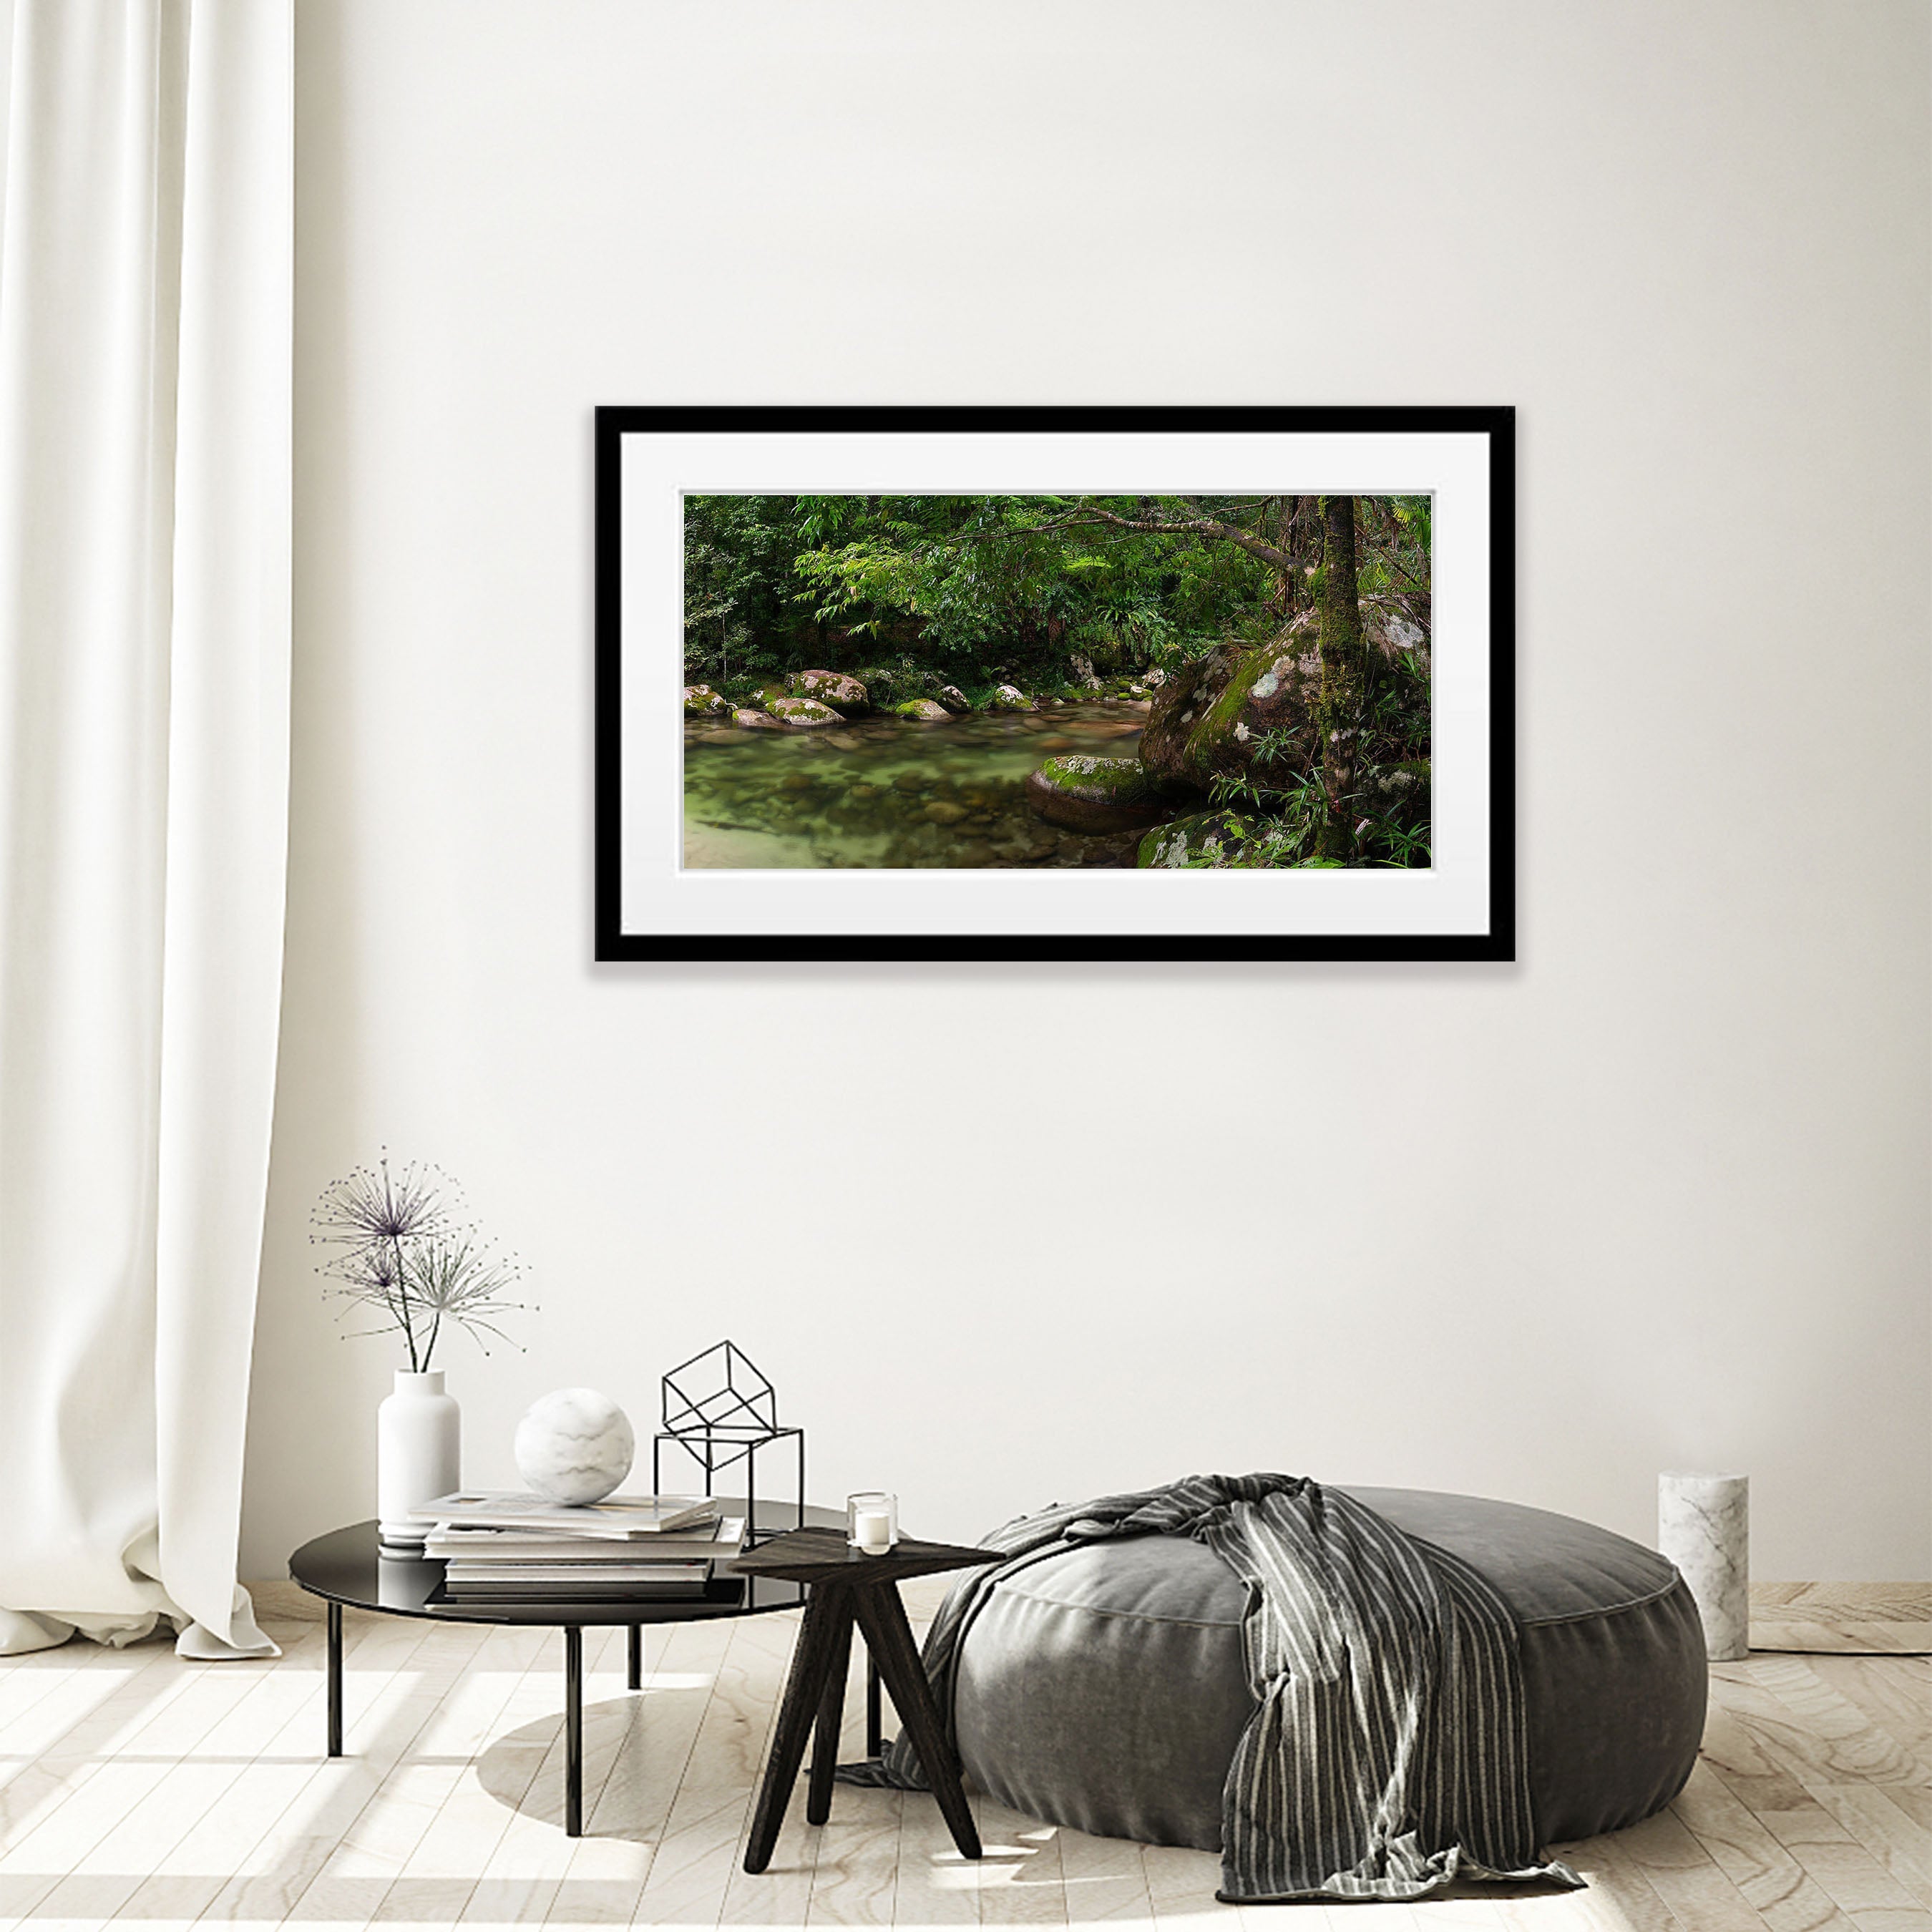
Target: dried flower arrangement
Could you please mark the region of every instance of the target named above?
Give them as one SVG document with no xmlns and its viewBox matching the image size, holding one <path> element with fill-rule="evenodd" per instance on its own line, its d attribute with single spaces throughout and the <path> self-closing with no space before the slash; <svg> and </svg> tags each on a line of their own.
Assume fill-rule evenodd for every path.
<svg viewBox="0 0 1932 1932">
<path fill-rule="evenodd" d="M 311 1214 L 311 1244 L 335 1250 L 316 1268 L 332 1284 L 328 1293 L 348 1303 L 341 1318 L 362 1310 L 377 1318 L 356 1334 L 400 1332 L 412 1372 L 428 1370 L 444 1322 L 462 1328 L 488 1353 L 485 1336 L 508 1342 L 496 1318 L 532 1305 L 508 1297 L 525 1271 L 520 1261 L 481 1235 L 458 1182 L 439 1167 L 412 1161 L 392 1172 L 386 1150 L 374 1166 L 358 1166 L 325 1187 Z"/>
</svg>

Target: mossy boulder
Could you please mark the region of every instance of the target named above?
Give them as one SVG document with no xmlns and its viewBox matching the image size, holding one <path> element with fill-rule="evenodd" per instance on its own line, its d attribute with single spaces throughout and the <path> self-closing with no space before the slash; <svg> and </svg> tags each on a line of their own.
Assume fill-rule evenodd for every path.
<svg viewBox="0 0 1932 1932">
<path fill-rule="evenodd" d="M 1427 821 L 1431 811 L 1431 762 L 1426 759 L 1414 759 L 1377 770 L 1368 782 L 1372 796 L 1398 822 L 1412 826 Z"/>
<path fill-rule="evenodd" d="M 1162 824 L 1148 833 L 1140 842 L 1136 862 L 1138 867 L 1182 868 L 1202 863 L 1212 866 L 1225 866 L 1252 832 L 1248 822 L 1223 812 L 1188 814 Z"/>
<path fill-rule="evenodd" d="M 1361 612 L 1365 639 L 1387 659 L 1394 661 L 1407 654 L 1415 654 L 1422 669 L 1428 669 L 1429 614 L 1425 603 L 1419 612 L 1410 608 L 1407 599 L 1387 596 L 1362 598 Z"/>
<path fill-rule="evenodd" d="M 782 692 L 764 697 L 764 707 L 766 712 L 784 726 L 813 730 L 838 724 L 844 722 L 840 712 L 814 699 Z"/>
<path fill-rule="evenodd" d="M 776 730 L 783 728 L 777 719 L 762 711 L 740 707 L 734 710 L 731 713 L 733 723 L 740 728 L 755 730 L 764 729 Z"/>
<path fill-rule="evenodd" d="M 937 694 L 938 700 L 950 713 L 962 714 L 969 713 L 972 708 L 970 701 L 958 687 L 950 684 L 940 688 Z"/>
<path fill-rule="evenodd" d="M 1173 674 L 1155 694 L 1141 742 L 1141 755 L 1150 775 L 1160 781 L 1205 789 L 1216 776 L 1256 776 L 1278 787 L 1310 768 L 1319 758 L 1313 713 L 1320 690 L 1321 668 L 1312 620 L 1304 617 L 1268 644 L 1250 650 L 1227 641 Z M 1276 755 L 1260 768 L 1260 742 L 1269 734 L 1281 734 Z"/>
<path fill-rule="evenodd" d="M 871 708 L 866 686 L 850 675 L 823 670 L 808 670 L 792 674 L 785 680 L 786 692 L 794 696 L 811 699 L 850 717 L 862 715 Z"/>
<path fill-rule="evenodd" d="M 949 722 L 952 714 L 944 704 L 931 699 L 920 698 L 905 701 L 891 706 L 891 716 L 915 722 Z"/>
<path fill-rule="evenodd" d="M 1024 794 L 1032 808 L 1049 823 L 1082 832 L 1102 833 L 1129 830 L 1160 823 L 1173 809 L 1136 758 L 1109 758 L 1060 754 L 1050 758 L 1024 782 Z"/>
<path fill-rule="evenodd" d="M 683 687 L 683 713 L 688 717 L 728 715 L 732 708 L 729 700 L 709 687 L 702 684 Z"/>
<path fill-rule="evenodd" d="M 987 708 L 991 711 L 1005 712 L 1030 712 L 1035 708 L 1034 700 L 1010 684 L 1001 684 L 995 687 L 988 700 Z"/>
</svg>

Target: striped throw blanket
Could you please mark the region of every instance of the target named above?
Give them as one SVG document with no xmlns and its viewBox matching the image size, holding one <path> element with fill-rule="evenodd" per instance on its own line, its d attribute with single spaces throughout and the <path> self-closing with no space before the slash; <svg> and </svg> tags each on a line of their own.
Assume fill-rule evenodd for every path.
<svg viewBox="0 0 1932 1932">
<path fill-rule="evenodd" d="M 1303 1478 L 1192 1477 L 1161 1489 L 1052 1508 L 1009 1524 L 983 1540 L 1009 1560 L 969 1574 L 952 1592 L 926 1639 L 924 1662 L 950 1730 L 959 1646 L 979 1608 L 1001 1578 L 1080 1542 L 1144 1534 L 1186 1535 L 1205 1543 L 1252 1589 L 1244 1642 L 1256 1710 L 1238 1744 L 1224 1787 L 1222 1900 L 1231 1902 L 1415 1898 L 1462 1876 L 1582 1885 L 1574 1870 L 1540 1852 L 1528 1793 L 1524 1708 L 1516 1624 L 1507 1604 L 1462 1560 L 1407 1535 L 1358 1501 Z M 916 1756 L 902 1737 L 876 1765 L 842 1770 L 848 1780 L 923 1788 Z"/>
</svg>

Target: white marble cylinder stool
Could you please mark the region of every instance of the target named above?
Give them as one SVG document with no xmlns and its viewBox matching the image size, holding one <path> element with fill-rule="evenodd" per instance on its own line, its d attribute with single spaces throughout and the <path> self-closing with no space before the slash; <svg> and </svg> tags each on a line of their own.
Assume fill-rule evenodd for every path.
<svg viewBox="0 0 1932 1932">
<path fill-rule="evenodd" d="M 1748 1478 L 1741 1475 L 1665 1472 L 1658 1479 L 1658 1549 L 1682 1573 L 1693 1595 L 1703 1625 L 1708 1658 L 1712 1661 L 1738 1661 L 1748 1655 L 1749 1643 Z"/>
</svg>

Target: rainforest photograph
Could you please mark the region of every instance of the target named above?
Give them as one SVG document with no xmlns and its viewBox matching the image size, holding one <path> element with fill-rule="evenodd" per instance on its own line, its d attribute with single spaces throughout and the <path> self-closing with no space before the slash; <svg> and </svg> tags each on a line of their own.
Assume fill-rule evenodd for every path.
<svg viewBox="0 0 1932 1932">
<path fill-rule="evenodd" d="M 700 868 L 1428 868 L 1431 862 L 1431 498 L 1428 496 L 911 496 L 687 494 L 683 497 L 683 865 Z"/>
</svg>

